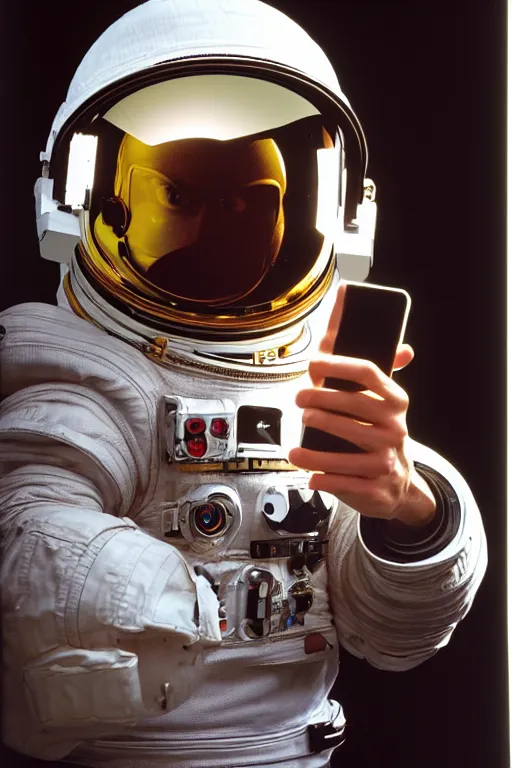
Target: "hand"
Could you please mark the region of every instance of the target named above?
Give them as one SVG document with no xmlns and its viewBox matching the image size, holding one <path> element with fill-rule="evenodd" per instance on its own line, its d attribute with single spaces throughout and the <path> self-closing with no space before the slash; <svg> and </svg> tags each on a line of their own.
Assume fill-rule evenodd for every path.
<svg viewBox="0 0 512 768">
<path fill-rule="evenodd" d="M 310 489 L 328 491 L 365 516 L 399 521 L 412 525 L 423 525 L 431 520 L 436 510 L 435 499 L 427 484 L 416 471 L 408 450 L 408 435 L 406 418 L 409 400 L 405 391 L 372 362 L 331 354 L 335 337 L 342 311 L 346 285 L 341 284 L 326 334 L 321 343 L 319 356 L 310 363 L 309 372 L 314 387 L 299 391 L 296 399 L 297 405 L 304 409 L 302 423 L 348 440 L 364 449 L 367 453 L 345 454 L 313 451 L 299 447 L 292 449 L 288 457 L 292 464 L 313 472 L 309 485 Z M 346 392 L 322 389 L 321 384 L 326 377 L 341 378 L 359 383 L 367 389 L 360 392 Z M 414 352 L 410 346 L 403 344 L 398 349 L 392 370 L 401 370 L 413 360 Z"/>
</svg>

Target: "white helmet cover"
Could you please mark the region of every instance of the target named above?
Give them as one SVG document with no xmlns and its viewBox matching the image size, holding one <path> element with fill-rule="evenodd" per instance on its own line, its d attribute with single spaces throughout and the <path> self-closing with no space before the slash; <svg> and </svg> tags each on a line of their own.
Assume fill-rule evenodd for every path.
<svg viewBox="0 0 512 768">
<path fill-rule="evenodd" d="M 72 259 L 48 253 L 52 233 L 87 243 L 94 239 L 88 221 L 90 191 L 70 209 L 64 206 L 67 163 L 71 141 L 78 131 L 91 132 L 90 126 L 100 117 L 136 139 L 153 146 L 195 136 L 225 142 L 247 135 L 258 135 L 295 121 L 319 118 L 326 127 L 337 126 L 342 142 L 339 176 L 346 166 L 345 187 L 336 212 L 338 232 L 331 232 L 330 257 L 322 262 L 323 272 L 308 282 L 307 297 L 287 289 L 286 299 L 261 306 L 260 316 L 251 306 L 251 322 L 245 324 L 238 311 L 233 313 L 232 333 L 237 326 L 239 338 L 262 337 L 298 322 L 315 309 L 332 282 L 335 255 L 344 278 L 365 279 L 371 265 L 375 216 L 362 217 L 360 212 L 376 206 L 365 194 L 366 146 L 361 127 L 339 85 L 337 77 L 325 54 L 303 29 L 284 14 L 258 0 L 149 0 L 121 17 L 105 31 L 86 54 L 73 77 L 66 98 L 55 118 L 45 151 L 40 155 L 44 163 L 43 176 L 36 187 L 38 225 L 43 255 L 64 262 Z M 166 327 L 162 301 L 151 293 L 151 298 L 159 307 L 160 331 L 187 335 L 185 317 L 188 309 L 170 301 L 175 310 L 172 323 Z M 154 317 L 152 306 L 142 302 L 139 316 L 147 323 Z M 220 336 L 206 320 L 202 339 Z M 194 327 L 201 327 L 201 316 L 191 304 Z M 223 120 L 211 126 L 213 104 Z M 235 80 L 244 84 L 233 99 Z M 125 303 L 132 304 L 132 294 L 126 295 Z M 81 223 L 81 234 L 76 227 L 77 217 Z M 286 181 L 279 181 L 284 195 Z M 190 133 L 191 116 L 195 127 Z"/>
</svg>

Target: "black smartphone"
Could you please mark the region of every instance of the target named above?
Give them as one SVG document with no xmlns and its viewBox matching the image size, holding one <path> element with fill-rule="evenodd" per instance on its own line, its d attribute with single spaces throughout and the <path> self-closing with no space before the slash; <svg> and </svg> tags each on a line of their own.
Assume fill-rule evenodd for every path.
<svg viewBox="0 0 512 768">
<path fill-rule="evenodd" d="M 341 320 L 333 347 L 333 354 L 369 360 L 376 364 L 386 375 L 391 376 L 393 363 L 397 348 L 403 339 L 411 304 L 410 296 L 405 290 L 369 284 L 347 282 L 347 285 Z M 304 427 L 301 444 L 304 448 L 326 452 L 342 452 L 361 453 L 365 450 L 346 440 L 311 427 Z M 366 388 L 356 382 L 333 378 L 327 378 L 322 387 L 354 392 Z"/>
</svg>

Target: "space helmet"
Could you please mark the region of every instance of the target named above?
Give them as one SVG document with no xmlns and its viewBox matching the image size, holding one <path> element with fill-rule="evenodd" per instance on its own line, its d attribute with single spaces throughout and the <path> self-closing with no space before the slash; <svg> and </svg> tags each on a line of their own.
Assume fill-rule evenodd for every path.
<svg viewBox="0 0 512 768">
<path fill-rule="evenodd" d="M 374 184 L 366 178 L 367 150 L 363 131 L 324 52 L 299 25 L 275 8 L 256 0 L 148 0 L 119 18 L 95 42 L 80 63 L 52 126 L 35 190 L 38 231 L 42 256 L 65 265 L 62 289 L 69 305 L 80 315 L 137 346 L 157 360 L 188 359 L 231 370 L 254 371 L 261 365 L 281 375 L 304 367 L 315 318 L 340 279 L 365 280 L 371 266 L 376 213 Z"/>
</svg>

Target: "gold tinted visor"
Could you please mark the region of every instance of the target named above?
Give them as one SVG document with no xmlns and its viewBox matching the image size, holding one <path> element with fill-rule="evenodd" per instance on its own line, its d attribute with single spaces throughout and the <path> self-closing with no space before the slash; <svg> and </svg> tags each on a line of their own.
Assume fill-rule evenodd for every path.
<svg viewBox="0 0 512 768">
<path fill-rule="evenodd" d="M 121 206 L 127 219 L 123 234 L 124 254 L 134 269 L 153 285 L 178 299 L 223 305 L 242 299 L 257 287 L 268 273 L 279 253 L 284 235 L 283 199 L 286 191 L 286 177 L 283 159 L 275 142 L 271 139 L 224 142 L 210 139 L 188 139 L 169 142 L 152 147 L 126 134 L 120 146 L 113 198 L 103 204 L 94 224 L 94 235 L 101 250 L 112 255 L 118 248 L 117 236 L 112 227 L 115 206 Z"/>
<path fill-rule="evenodd" d="M 272 312 L 278 325 L 317 303 L 332 275 L 332 254 L 341 201 L 342 138 L 308 101 L 280 86 L 240 76 L 209 75 L 159 83 L 128 96 L 91 124 L 90 132 L 98 136 L 98 154 L 81 259 L 99 286 L 126 305 L 166 321 L 214 327 L 237 317 L 240 327 Z"/>
</svg>

